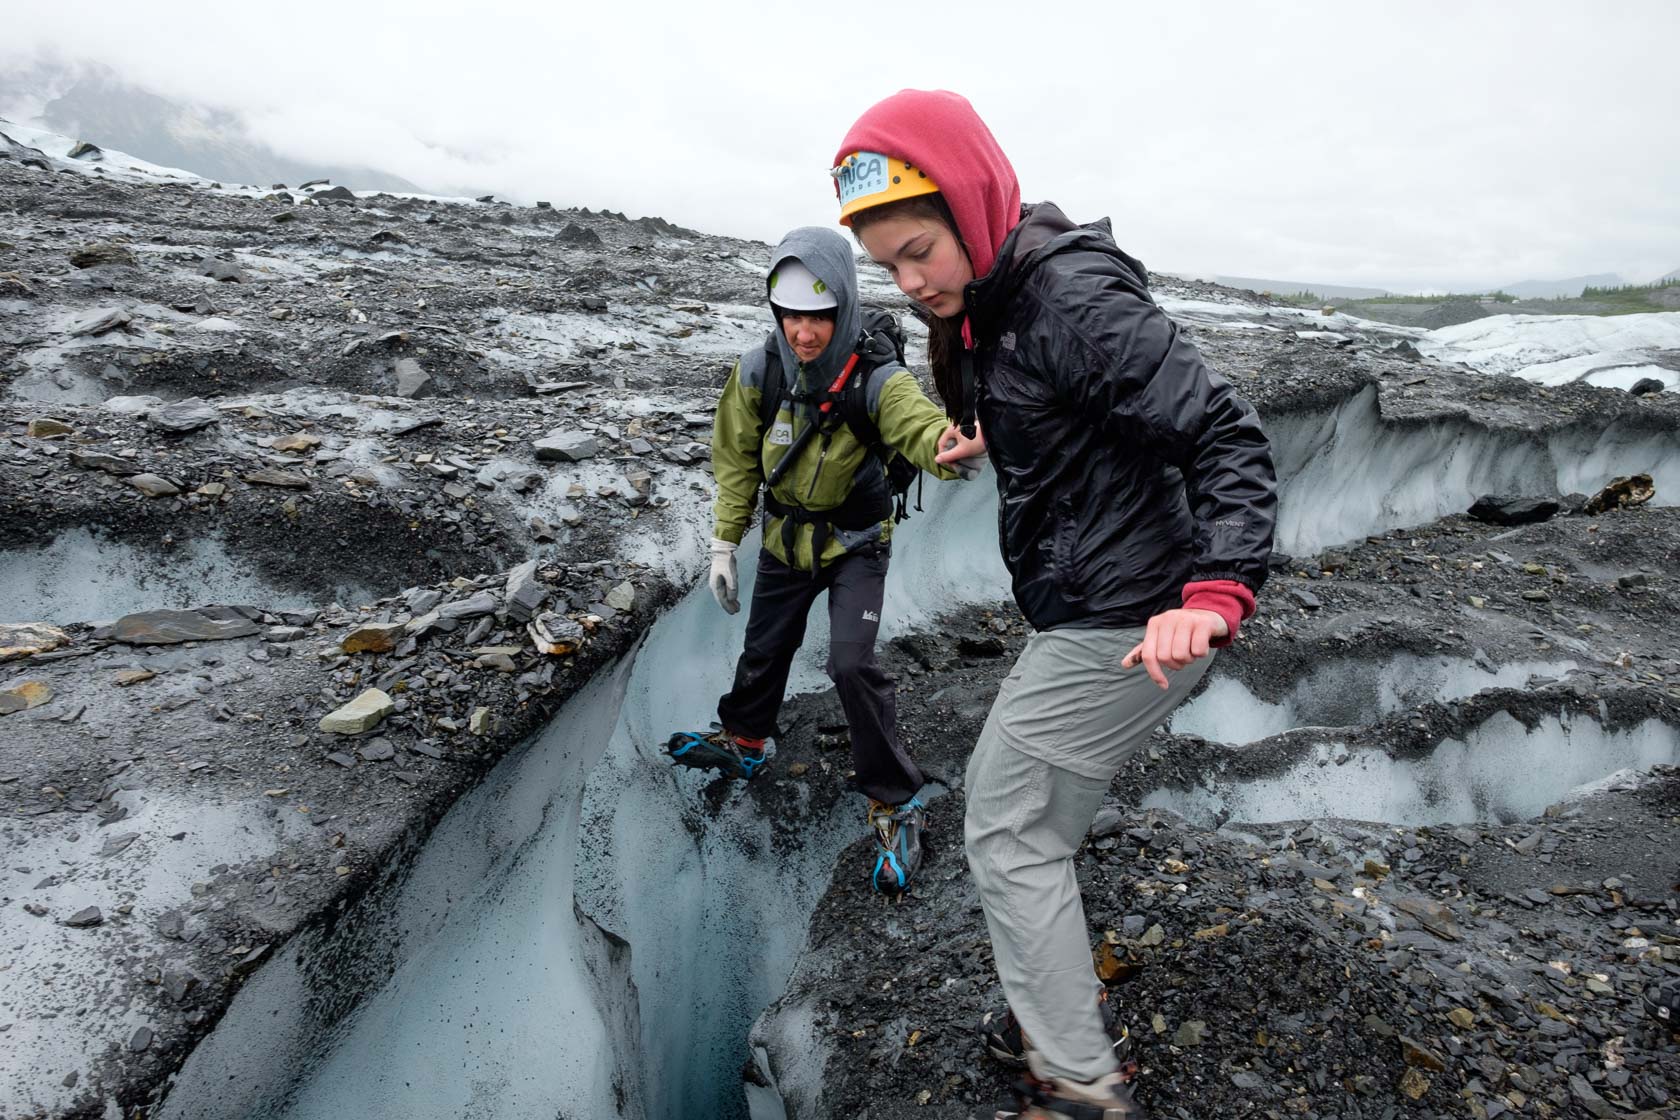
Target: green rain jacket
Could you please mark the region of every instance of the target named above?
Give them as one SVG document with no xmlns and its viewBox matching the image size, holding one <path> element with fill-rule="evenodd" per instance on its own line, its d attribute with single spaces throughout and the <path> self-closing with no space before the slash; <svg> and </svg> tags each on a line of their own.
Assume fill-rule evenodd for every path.
<svg viewBox="0 0 1680 1120">
<path fill-rule="evenodd" d="M 748 527 L 763 481 L 770 476 L 789 446 L 816 417 L 816 405 L 783 403 L 768 431 L 762 426 L 760 406 L 767 368 L 763 346 L 744 353 L 731 372 L 719 402 L 714 424 L 712 462 L 717 491 L 714 536 L 738 544 Z M 792 230 L 772 253 L 771 272 L 786 259 L 799 259 L 833 292 L 838 302 L 835 336 L 825 352 L 808 365 L 800 365 L 779 329 L 773 332 L 788 389 L 828 388 L 850 357 L 861 328 L 855 264 L 849 244 L 837 233 L 817 226 Z M 777 501 L 819 513 L 839 507 L 857 487 L 887 487 L 883 465 L 843 422 L 825 438 L 819 431 L 806 445 L 772 492 Z M 957 478 L 955 472 L 934 462 L 937 440 L 949 423 L 942 409 L 924 394 L 908 369 L 891 362 L 870 371 L 865 388 L 867 406 L 885 444 L 937 479 Z M 833 528 L 820 560 L 824 565 L 846 554 L 891 540 L 891 516 L 864 530 Z M 813 525 L 798 525 L 792 557 L 787 555 L 782 538 L 782 518 L 769 516 L 764 530 L 764 547 L 790 567 L 810 572 Z"/>
</svg>

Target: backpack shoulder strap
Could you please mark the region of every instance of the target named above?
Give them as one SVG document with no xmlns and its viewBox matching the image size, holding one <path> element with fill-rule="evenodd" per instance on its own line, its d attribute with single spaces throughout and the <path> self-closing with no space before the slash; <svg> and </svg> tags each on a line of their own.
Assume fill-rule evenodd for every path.
<svg viewBox="0 0 1680 1120">
<path fill-rule="evenodd" d="M 885 371 L 894 367 L 893 362 L 868 368 L 861 376 L 852 379 L 837 403 L 841 418 L 858 440 L 872 451 L 885 465 L 895 453 L 885 445 L 876 422 L 870 413 L 869 400 L 873 382 Z"/>
<path fill-rule="evenodd" d="M 763 383 L 761 389 L 760 412 L 761 429 L 767 433 L 772 424 L 781 402 L 785 389 L 784 373 L 775 334 L 768 335 L 763 348 L 765 365 Z"/>
</svg>

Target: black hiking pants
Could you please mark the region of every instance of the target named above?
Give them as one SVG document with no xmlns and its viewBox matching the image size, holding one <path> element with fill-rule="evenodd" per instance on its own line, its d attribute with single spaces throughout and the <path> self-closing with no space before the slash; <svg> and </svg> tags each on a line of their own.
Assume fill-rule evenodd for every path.
<svg viewBox="0 0 1680 1120">
<path fill-rule="evenodd" d="M 734 734 L 755 739 L 779 734 L 777 720 L 792 663 L 805 635 L 808 613 L 818 594 L 827 589 L 831 634 L 827 673 L 835 683 L 849 729 L 857 788 L 867 796 L 890 805 L 900 805 L 916 794 L 925 778 L 896 740 L 896 686 L 876 662 L 875 647 L 888 564 L 888 549 L 849 554 L 821 569 L 817 576 L 788 567 L 764 549 L 760 553 L 744 646 L 731 691 L 719 700 L 718 714 L 721 724 Z"/>
</svg>

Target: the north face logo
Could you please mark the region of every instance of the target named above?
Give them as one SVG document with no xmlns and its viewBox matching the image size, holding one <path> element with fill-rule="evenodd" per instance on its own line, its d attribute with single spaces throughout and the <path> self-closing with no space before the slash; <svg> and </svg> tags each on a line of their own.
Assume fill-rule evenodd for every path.
<svg viewBox="0 0 1680 1120">
<path fill-rule="evenodd" d="M 870 622 L 879 622 L 879 616 L 877 612 L 865 609 L 862 613 L 862 620 Z"/>
</svg>

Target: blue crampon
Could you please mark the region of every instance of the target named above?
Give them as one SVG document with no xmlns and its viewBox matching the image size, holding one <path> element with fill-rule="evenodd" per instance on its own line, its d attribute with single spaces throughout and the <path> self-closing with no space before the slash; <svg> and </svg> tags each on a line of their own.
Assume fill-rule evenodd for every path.
<svg viewBox="0 0 1680 1120">
<path fill-rule="evenodd" d="M 755 751 L 739 743 L 735 737 L 722 730 L 715 730 L 710 732 L 682 731 L 671 736 L 666 745 L 667 752 L 674 763 L 697 769 L 715 769 L 729 777 L 751 780 L 764 766 L 767 757 L 761 744 Z"/>
<path fill-rule="evenodd" d="M 870 801 L 869 822 L 876 835 L 878 851 L 871 878 L 875 891 L 899 896 L 908 889 L 922 862 L 921 832 L 924 824 L 924 807 L 918 799 L 913 797 L 898 807 Z"/>
</svg>

